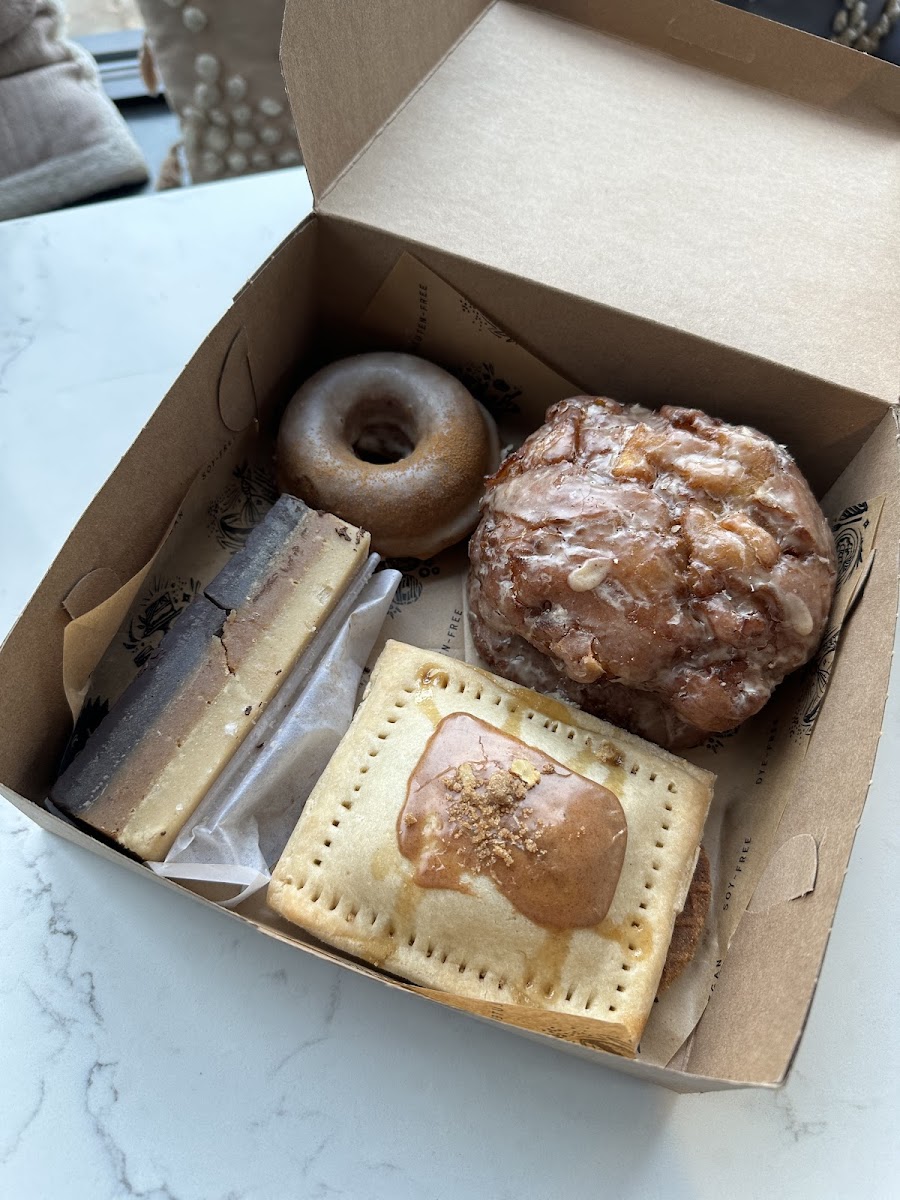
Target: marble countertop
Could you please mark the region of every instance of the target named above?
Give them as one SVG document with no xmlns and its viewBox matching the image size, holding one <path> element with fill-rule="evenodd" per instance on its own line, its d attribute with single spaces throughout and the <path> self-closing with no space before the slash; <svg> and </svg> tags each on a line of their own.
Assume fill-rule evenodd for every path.
<svg viewBox="0 0 900 1200">
<path fill-rule="evenodd" d="M 875 774 L 810 1020 L 785 1089 L 679 1097 L 385 989 L 260 936 L 37 829 L 8 805 L 0 805 L 2 855 L 0 989 L 0 1194 L 28 1199 L 275 1200 L 291 1197 L 758 1197 L 895 1197 L 900 1177 L 900 1026 L 895 1013 L 900 987 L 897 785 L 900 769 L 900 704 L 895 657 L 894 685 Z M 290 171 L 0 224 L 0 637 L 6 632 L 87 503 L 243 280 L 310 207 L 303 171 Z"/>
</svg>

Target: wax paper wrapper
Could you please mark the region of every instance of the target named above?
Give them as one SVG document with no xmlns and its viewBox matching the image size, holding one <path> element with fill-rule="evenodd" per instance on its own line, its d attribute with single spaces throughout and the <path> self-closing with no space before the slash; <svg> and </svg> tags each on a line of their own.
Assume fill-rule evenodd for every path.
<svg viewBox="0 0 900 1200">
<path fill-rule="evenodd" d="M 171 879 L 221 885 L 238 890 L 218 901 L 228 907 L 236 906 L 268 883 L 271 871 L 300 816 L 305 801 L 351 723 L 362 673 L 401 576 L 393 569 L 373 573 L 379 557 L 372 554 L 366 568 L 319 631 L 262 716 L 213 785 L 162 863 L 149 864 L 157 873 Z"/>
</svg>

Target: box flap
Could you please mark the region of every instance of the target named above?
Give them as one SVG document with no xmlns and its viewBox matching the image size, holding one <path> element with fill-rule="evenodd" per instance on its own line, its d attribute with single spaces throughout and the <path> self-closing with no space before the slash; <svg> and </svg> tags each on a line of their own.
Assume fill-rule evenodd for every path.
<svg viewBox="0 0 900 1200">
<path fill-rule="evenodd" d="M 371 226 L 789 366 L 893 403 L 900 375 L 900 69 L 708 0 L 649 0 L 639 5 L 550 0 L 534 8 L 503 0 L 394 0 L 381 4 L 288 0 L 283 64 L 313 188 L 322 213 Z"/>
<path fill-rule="evenodd" d="M 317 204 L 338 178 L 488 6 L 490 0 L 358 0 L 337 4 L 324 0 L 287 0 L 281 51 L 282 68 L 313 194 Z"/>
</svg>

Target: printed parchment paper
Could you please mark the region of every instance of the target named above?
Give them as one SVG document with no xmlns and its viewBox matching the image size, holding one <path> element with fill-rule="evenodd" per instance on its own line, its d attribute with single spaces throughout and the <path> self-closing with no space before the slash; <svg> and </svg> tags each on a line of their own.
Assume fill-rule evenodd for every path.
<svg viewBox="0 0 900 1200">
<path fill-rule="evenodd" d="M 246 539 L 252 529 L 275 502 L 278 494 L 271 467 L 272 449 L 254 430 L 224 437 L 192 483 L 153 558 L 131 581 L 107 602 L 72 622 L 65 629 L 63 668 L 64 684 L 70 703 L 81 698 L 66 762 L 78 751 L 134 677 L 142 670 L 181 611 L 199 594 Z"/>
</svg>

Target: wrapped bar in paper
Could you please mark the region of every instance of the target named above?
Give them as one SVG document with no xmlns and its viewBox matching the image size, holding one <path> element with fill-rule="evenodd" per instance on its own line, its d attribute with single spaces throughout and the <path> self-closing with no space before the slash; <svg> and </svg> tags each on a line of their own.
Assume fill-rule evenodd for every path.
<svg viewBox="0 0 900 1200">
<path fill-rule="evenodd" d="M 190 825 L 184 828 L 163 862 L 150 864 L 157 873 L 169 878 L 224 885 L 238 890 L 222 902 L 232 908 L 264 886 L 302 810 L 305 801 L 351 722 L 362 675 L 401 577 L 394 569 L 373 573 L 379 557 L 371 555 L 366 570 L 319 631 L 307 654 L 289 675 L 277 697 L 201 803 Z"/>
</svg>

